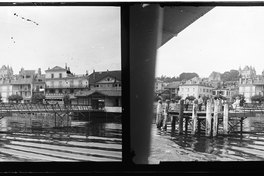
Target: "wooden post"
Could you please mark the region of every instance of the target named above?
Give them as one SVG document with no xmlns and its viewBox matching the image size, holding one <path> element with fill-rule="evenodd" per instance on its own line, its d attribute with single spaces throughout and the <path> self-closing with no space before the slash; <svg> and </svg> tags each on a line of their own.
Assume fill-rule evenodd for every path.
<svg viewBox="0 0 264 176">
<path fill-rule="evenodd" d="M 188 127 L 189 117 L 185 117 L 185 131 L 186 135 L 188 131 Z"/>
<path fill-rule="evenodd" d="M 213 136 L 216 136 L 218 132 L 217 130 L 218 128 L 218 114 L 220 109 L 219 105 L 219 103 L 220 105 L 219 100 L 215 100 L 214 105 L 214 110 L 213 125 Z"/>
<path fill-rule="evenodd" d="M 212 103 L 209 99 L 207 102 L 206 113 L 206 128 L 205 132 L 206 136 L 211 136 L 211 130 L 212 122 L 211 124 L 212 120 L 212 109 L 211 107 Z"/>
<path fill-rule="evenodd" d="M 183 134 L 183 123 L 184 109 L 184 100 L 180 100 L 179 115 L 179 134 Z"/>
<path fill-rule="evenodd" d="M 175 128 L 176 116 L 174 115 L 172 116 L 171 129 L 171 136 L 174 136 L 175 132 Z"/>
<path fill-rule="evenodd" d="M 243 131 L 243 123 L 244 117 L 241 117 L 240 122 L 240 134 L 242 137 Z"/>
<path fill-rule="evenodd" d="M 224 108 L 223 121 L 223 130 L 224 134 L 228 134 L 228 119 L 229 121 L 228 116 L 228 104 L 224 104 Z"/>
<path fill-rule="evenodd" d="M 195 134 L 197 129 L 197 104 L 194 103 L 193 106 L 192 114 L 192 118 L 193 124 L 192 123 L 193 127 L 192 130 L 192 134 Z"/>
</svg>

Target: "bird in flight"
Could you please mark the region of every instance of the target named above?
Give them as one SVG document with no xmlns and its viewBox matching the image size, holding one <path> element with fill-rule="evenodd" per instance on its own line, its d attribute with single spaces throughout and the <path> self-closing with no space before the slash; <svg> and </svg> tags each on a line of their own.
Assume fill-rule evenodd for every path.
<svg viewBox="0 0 264 176">
<path fill-rule="evenodd" d="M 16 13 L 14 13 L 14 16 L 19 17 L 23 20 L 25 20 L 25 21 L 34 23 L 36 25 L 40 25 L 38 23 L 30 19 L 20 16 Z"/>
</svg>

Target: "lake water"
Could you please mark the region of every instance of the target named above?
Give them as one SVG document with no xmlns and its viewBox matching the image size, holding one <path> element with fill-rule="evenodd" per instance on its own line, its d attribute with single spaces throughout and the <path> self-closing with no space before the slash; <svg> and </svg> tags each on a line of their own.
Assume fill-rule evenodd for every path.
<svg viewBox="0 0 264 176">
<path fill-rule="evenodd" d="M 5 117 L 0 120 L 0 161 L 31 161 L 73 161 L 101 161 L 122 162 L 122 132 L 121 117 L 115 118 L 96 118 L 90 117 L 89 121 L 71 120 L 71 127 L 54 128 L 53 123 L 46 120 L 39 121 L 32 123 L 28 117 Z"/>
<path fill-rule="evenodd" d="M 243 131 L 247 132 L 241 136 L 238 132 L 227 136 L 220 135 L 216 137 L 206 137 L 205 135 L 195 136 L 191 135 L 190 133 L 181 135 L 177 135 L 168 139 L 179 146 L 180 148 L 190 152 L 198 154 L 203 157 L 203 159 L 210 161 L 218 160 L 223 161 L 257 161 L 264 160 L 264 117 L 250 117 L 244 120 L 244 126 Z M 155 131 L 155 136 L 164 137 L 164 133 L 162 132 L 156 131 L 154 124 L 153 128 Z M 165 136 L 170 136 L 170 127 Z M 163 161 L 166 161 L 166 158 L 162 158 Z M 177 158 L 174 159 L 177 161 Z"/>
</svg>

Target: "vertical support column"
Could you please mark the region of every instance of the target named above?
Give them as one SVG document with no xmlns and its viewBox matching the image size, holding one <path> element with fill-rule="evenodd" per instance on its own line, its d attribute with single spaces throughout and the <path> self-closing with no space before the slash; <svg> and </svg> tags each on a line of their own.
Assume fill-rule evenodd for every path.
<svg viewBox="0 0 264 176">
<path fill-rule="evenodd" d="M 129 68 L 125 64 L 124 71 L 129 69 L 128 73 L 130 77 L 129 85 L 130 99 L 130 132 L 130 141 L 126 141 L 131 143 L 130 148 L 131 152 L 134 156 L 132 160 L 137 164 L 147 164 L 150 151 L 152 119 L 153 117 L 153 95 L 155 75 L 156 55 L 158 46 L 161 44 L 163 20 L 163 8 L 156 4 L 152 4 L 145 6 L 141 4 L 138 4 L 129 6 L 129 19 L 129 33 L 128 37 L 129 45 Z M 142 89 L 142 82 L 144 82 L 144 89 Z M 141 81 L 137 81 L 139 77 Z"/>
<path fill-rule="evenodd" d="M 212 120 L 212 110 L 211 106 L 212 104 L 211 100 L 207 100 L 206 115 L 206 128 L 205 132 L 206 136 L 211 136 L 211 132 Z"/>
<path fill-rule="evenodd" d="M 192 130 L 192 134 L 195 134 L 197 129 L 197 120 L 198 122 L 197 117 L 197 104 L 193 104 L 192 117 L 193 125 L 192 123 L 193 127 Z"/>
<path fill-rule="evenodd" d="M 228 119 L 229 121 L 228 116 L 228 104 L 224 104 L 224 108 L 223 119 L 223 130 L 224 134 L 228 134 Z"/>
<path fill-rule="evenodd" d="M 171 136 L 174 136 L 175 134 L 175 128 L 176 116 L 174 115 L 172 116 L 171 129 Z"/>
<path fill-rule="evenodd" d="M 183 123 L 184 109 L 184 100 L 180 100 L 179 115 L 179 134 L 182 134 L 183 132 Z"/>
<path fill-rule="evenodd" d="M 187 135 L 188 129 L 189 117 L 186 117 L 185 120 L 185 132 Z"/>
<path fill-rule="evenodd" d="M 218 130 L 217 132 L 218 126 L 218 114 L 220 109 L 219 105 L 219 103 L 220 105 L 219 100 L 215 100 L 214 105 L 214 110 L 213 125 L 213 136 L 217 136 Z"/>
</svg>

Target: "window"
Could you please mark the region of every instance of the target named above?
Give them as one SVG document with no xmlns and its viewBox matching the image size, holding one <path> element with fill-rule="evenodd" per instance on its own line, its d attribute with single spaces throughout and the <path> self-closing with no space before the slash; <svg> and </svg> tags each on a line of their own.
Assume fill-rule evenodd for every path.
<svg viewBox="0 0 264 176">
<path fill-rule="evenodd" d="M 60 90 L 57 92 L 62 93 L 62 89 L 58 89 Z"/>
<path fill-rule="evenodd" d="M 62 73 L 59 73 L 59 78 L 62 78 Z"/>
<path fill-rule="evenodd" d="M 54 78 L 54 74 L 52 72 L 51 77 L 52 78 Z"/>
</svg>

